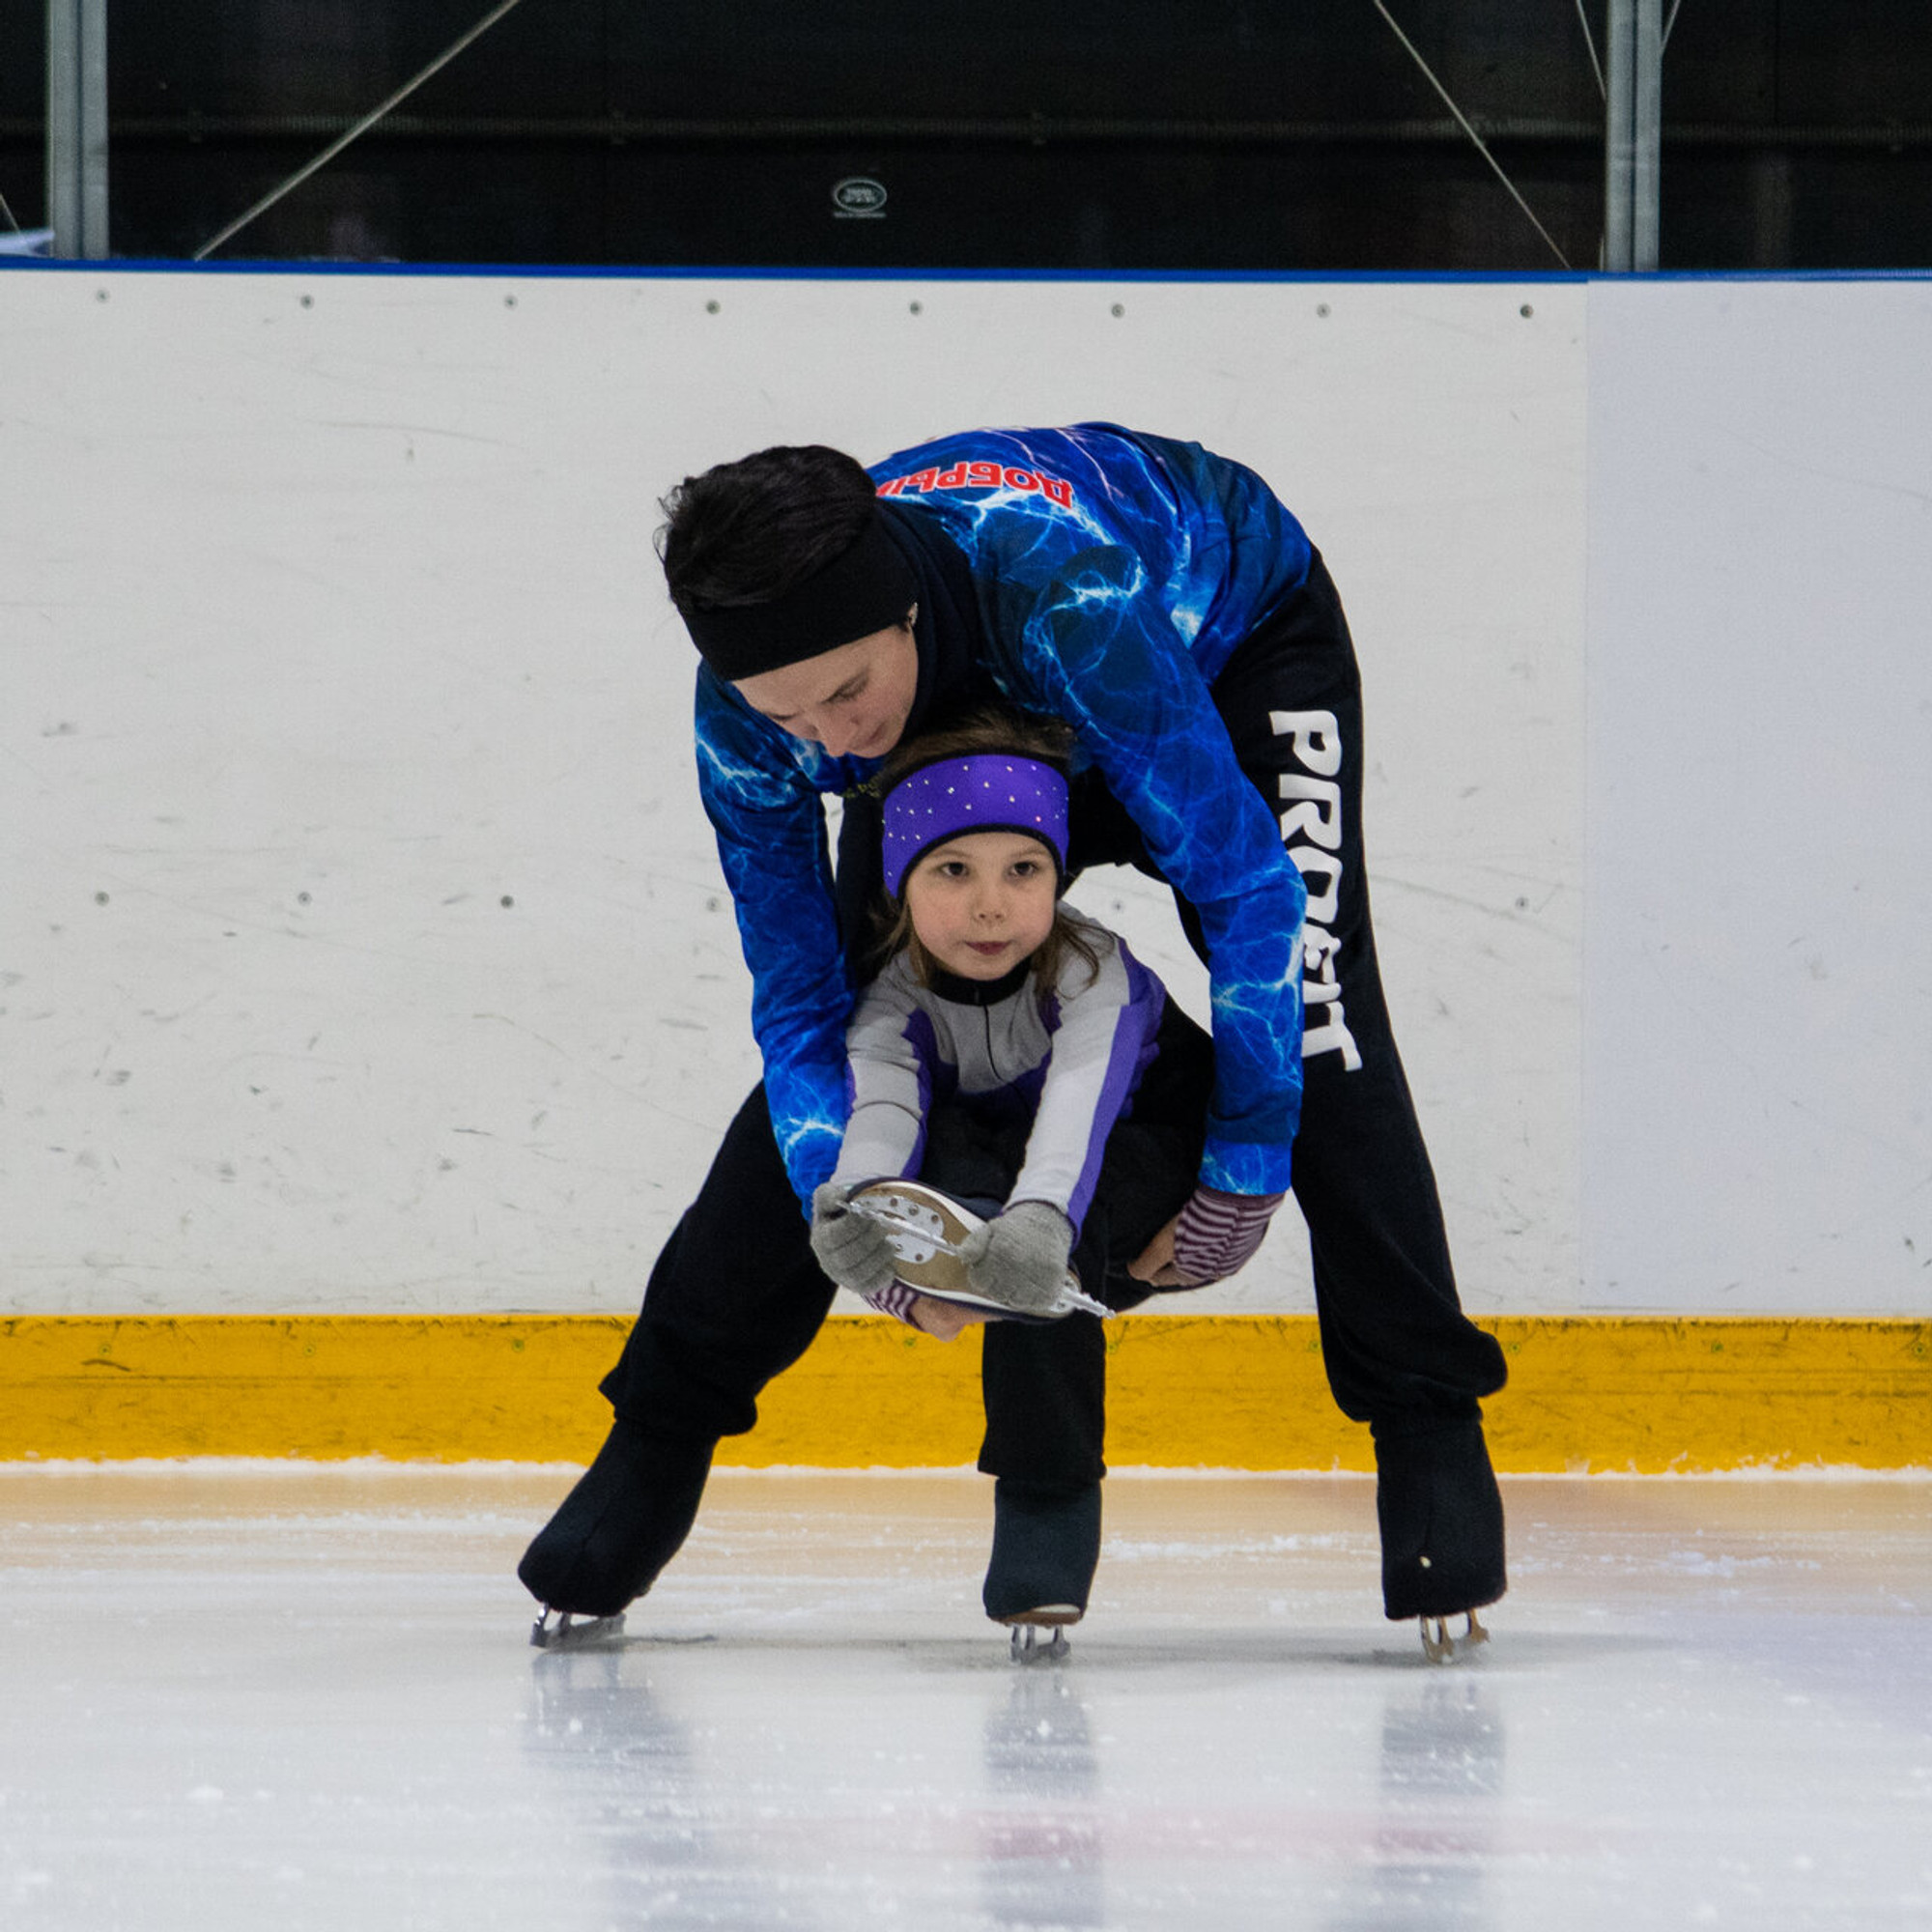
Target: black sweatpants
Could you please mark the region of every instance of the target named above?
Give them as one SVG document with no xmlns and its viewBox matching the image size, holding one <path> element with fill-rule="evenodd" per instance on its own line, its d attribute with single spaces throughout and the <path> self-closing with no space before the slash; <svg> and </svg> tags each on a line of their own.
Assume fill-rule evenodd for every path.
<svg viewBox="0 0 1932 1932">
<path fill-rule="evenodd" d="M 1500 1346 L 1462 1314 L 1434 1175 L 1392 1032 L 1376 954 L 1361 827 L 1363 734 L 1359 669 L 1339 596 L 1319 554 L 1302 590 L 1242 643 L 1212 688 L 1241 768 L 1278 815 L 1286 847 L 1306 884 L 1302 1116 L 1293 1152 L 1293 1191 L 1310 1232 L 1312 1269 L 1325 1372 L 1343 1413 L 1398 1431 L 1478 1416 L 1478 1399 L 1502 1387 L 1507 1375 Z M 1073 862 L 1122 861 L 1158 876 L 1123 810 L 1104 794 L 1092 798 L 1094 839 Z M 1196 952 L 1207 957 L 1195 910 L 1177 895 L 1178 911 Z"/>
<path fill-rule="evenodd" d="M 1399 1431 L 1476 1416 L 1478 1400 L 1504 1384 L 1501 1349 L 1461 1314 L 1435 1180 L 1386 1013 L 1374 945 L 1360 825 L 1363 753 L 1359 673 L 1341 603 L 1319 556 L 1304 588 L 1244 642 L 1215 683 L 1214 695 L 1242 768 L 1281 819 L 1285 843 L 1308 885 L 1303 1113 L 1293 1151 L 1293 1191 L 1308 1226 L 1324 1364 L 1336 1402 L 1349 1417 Z M 621 1417 L 655 1434 L 708 1438 L 752 1428 L 758 1390 L 804 1352 L 828 1311 L 834 1290 L 811 1258 L 805 1220 L 783 1171 L 759 1088 L 735 1119 L 699 1195 L 661 1254 L 622 1358 L 601 1386 Z M 1063 1487 L 1098 1475 L 1104 1358 L 1097 1318 L 1074 1316 L 1051 1326 L 989 1323 L 983 1359 L 988 1429 L 980 1465 L 993 1473 Z M 1092 778 L 1075 788 L 1070 867 L 1129 862 L 1157 876 L 1125 811 Z M 1201 950 L 1193 908 L 1179 900 L 1182 922 Z"/>
<path fill-rule="evenodd" d="M 1318 554 L 1303 593 L 1243 644 L 1213 688 L 1242 768 L 1277 810 L 1288 850 L 1308 887 L 1304 963 L 1303 1113 L 1293 1154 L 1293 1193 L 1309 1228 L 1313 1278 L 1326 1375 L 1343 1413 L 1395 1430 L 1478 1416 L 1478 1399 L 1501 1388 L 1507 1377 L 1501 1347 L 1461 1312 L 1436 1185 L 1390 1024 L 1375 947 L 1361 827 L 1363 735 L 1359 671 L 1339 596 Z M 1199 930 L 1185 905 L 1181 916 L 1200 951 Z"/>
</svg>

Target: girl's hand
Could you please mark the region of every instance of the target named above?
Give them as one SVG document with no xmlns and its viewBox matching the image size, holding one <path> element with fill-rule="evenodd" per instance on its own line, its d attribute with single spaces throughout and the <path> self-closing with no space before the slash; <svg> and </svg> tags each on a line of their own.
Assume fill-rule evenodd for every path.
<svg viewBox="0 0 1932 1932">
<path fill-rule="evenodd" d="M 971 1289 L 1004 1307 L 1026 1313 L 1043 1312 L 1052 1304 L 1066 1274 L 1073 1231 L 1066 1214 L 1046 1202 L 1028 1200 L 1008 1205 L 999 1214 L 967 1236 L 958 1249 Z"/>
<path fill-rule="evenodd" d="M 810 1239 L 812 1251 L 821 1268 L 836 1284 L 863 1296 L 879 1293 L 895 1282 L 895 1254 L 885 1229 L 876 1221 L 846 1207 L 848 1189 L 834 1181 L 826 1181 L 814 1191 Z"/>
</svg>

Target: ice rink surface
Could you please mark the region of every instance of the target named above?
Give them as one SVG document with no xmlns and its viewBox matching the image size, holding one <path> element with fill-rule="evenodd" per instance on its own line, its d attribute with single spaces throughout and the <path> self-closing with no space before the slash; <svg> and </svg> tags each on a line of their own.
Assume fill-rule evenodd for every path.
<svg viewBox="0 0 1932 1932">
<path fill-rule="evenodd" d="M 1506 1479 L 1513 1581 L 1485 1651 L 1447 1668 L 1425 1662 L 1413 1628 L 1380 1621 L 1372 1481 L 1357 1477 L 1114 1476 L 1094 1608 L 1064 1663 L 1016 1667 L 977 1604 L 991 1489 L 978 1477 L 719 1473 L 692 1542 L 611 1650 L 539 1652 L 513 1562 L 570 1480 L 560 1469 L 187 1464 L 1 1468 L 0 1923 L 22 1932 L 464 1932 L 627 1928 L 1321 1928 L 1321 1932 L 1420 1932 L 1420 1928 L 1927 1928 L 1932 1913 L 1932 1482 L 1909 1479 Z"/>
</svg>

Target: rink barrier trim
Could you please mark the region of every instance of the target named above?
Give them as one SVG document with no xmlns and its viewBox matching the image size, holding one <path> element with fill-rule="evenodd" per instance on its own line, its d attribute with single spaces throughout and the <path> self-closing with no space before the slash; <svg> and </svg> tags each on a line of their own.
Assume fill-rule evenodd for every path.
<svg viewBox="0 0 1932 1932">
<path fill-rule="evenodd" d="M 18 1316 L 0 1320 L 0 1461 L 230 1456 L 320 1459 L 588 1461 L 609 1421 L 595 1384 L 619 1353 L 628 1315 L 261 1315 Z M 1932 1466 L 1932 1321 L 1900 1318 L 1483 1318 L 1507 1353 L 1511 1385 L 1485 1406 L 1493 1458 L 1504 1473 L 1700 1471 L 1824 1465 L 1886 1469 Z M 1275 1470 L 1372 1469 L 1368 1433 L 1340 1415 L 1327 1390 L 1312 1316 L 1128 1316 L 1109 1325 L 1108 1457 L 1116 1465 Z M 878 1317 L 834 1317 L 802 1362 L 764 1392 L 756 1431 L 722 1443 L 719 1463 L 734 1466 L 959 1467 L 977 1455 L 981 1425 L 977 1330 L 945 1347 Z"/>
<path fill-rule="evenodd" d="M 186 257 L 114 257 L 111 262 L 45 256 L 0 256 L 0 271 L 102 277 L 127 274 L 193 277 L 253 276 L 329 281 L 412 278 L 449 281 L 704 283 L 1060 284 L 1104 288 L 1111 285 L 1344 287 L 1468 285 L 1482 287 L 1590 285 L 1884 283 L 1932 280 L 1932 270 L 1915 266 L 1792 269 L 1665 269 L 1634 275 L 1583 269 L 1442 270 L 1041 268 L 699 264 L 535 264 L 525 262 L 333 262 L 237 255 L 198 262 Z"/>
</svg>

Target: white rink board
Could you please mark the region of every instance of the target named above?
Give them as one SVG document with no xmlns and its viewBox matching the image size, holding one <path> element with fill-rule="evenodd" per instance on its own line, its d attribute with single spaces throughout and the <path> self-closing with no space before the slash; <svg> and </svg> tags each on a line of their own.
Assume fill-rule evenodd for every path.
<svg viewBox="0 0 1932 1932">
<path fill-rule="evenodd" d="M 1932 1306 L 1932 278 L 1592 286 L 1590 314 L 1591 514 L 1585 1237 L 1592 1304 L 1617 1310 L 1920 1315 Z"/>
<path fill-rule="evenodd" d="M 1442 1185 L 1466 1301 L 1477 1313 L 1565 1313 L 1579 1305 L 1586 300 L 1580 282 L 1114 283 L 110 271 L 18 270 L 0 277 L 0 821 L 9 883 L 0 922 L 0 1041 L 7 1207 L 0 1304 L 7 1312 L 626 1310 L 755 1068 L 736 938 L 696 797 L 689 745 L 690 650 L 667 611 L 650 548 L 657 496 L 683 473 L 774 440 L 831 440 L 866 458 L 970 423 L 1111 418 L 1206 442 L 1261 469 L 1312 529 L 1348 600 L 1369 691 L 1368 839 L 1390 1001 Z M 1076 899 L 1121 923 L 1198 1011 L 1201 986 L 1168 912 L 1143 881 L 1089 880 Z M 1240 1282 L 1188 1300 L 1189 1310 L 1301 1311 L 1312 1305 L 1299 1230 L 1284 1230 Z"/>
</svg>

